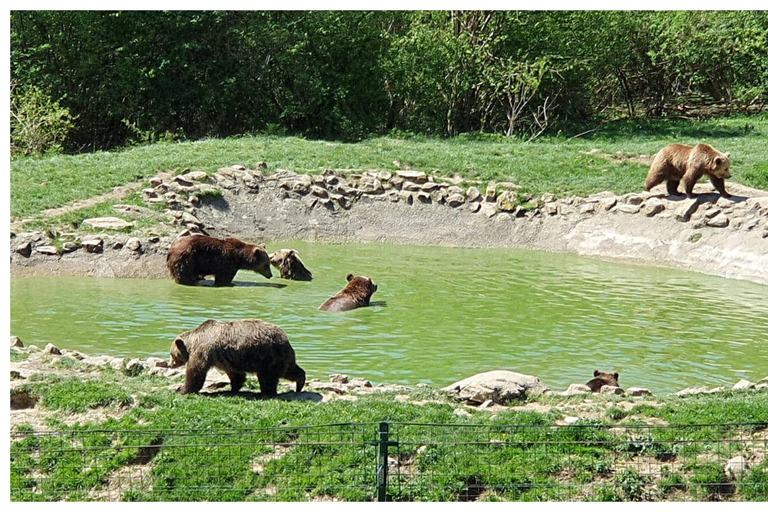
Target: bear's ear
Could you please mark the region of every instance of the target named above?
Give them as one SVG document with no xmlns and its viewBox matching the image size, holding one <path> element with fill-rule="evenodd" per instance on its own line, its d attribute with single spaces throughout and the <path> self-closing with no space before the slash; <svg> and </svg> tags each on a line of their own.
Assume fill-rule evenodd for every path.
<svg viewBox="0 0 768 512">
<path fill-rule="evenodd" d="M 618 382 L 619 375 L 619 374 L 620 373 L 616 372 L 613 375 L 615 380 L 616 379 Z"/>
<path fill-rule="evenodd" d="M 598 376 L 600 372 L 596 369 L 597 370 L 594 370 L 593 376 L 596 377 Z"/>
<path fill-rule="evenodd" d="M 730 152 L 726 152 L 728 153 L 725 153 L 725 157 L 729 159 L 730 159 L 731 155 Z"/>
<path fill-rule="evenodd" d="M 722 158 L 718 156 L 714 160 L 714 162 L 716 166 L 720 166 L 723 160 Z"/>
<path fill-rule="evenodd" d="M 346 280 L 349 282 L 350 281 L 354 278 L 354 275 L 350 273 L 346 276 Z"/>
</svg>

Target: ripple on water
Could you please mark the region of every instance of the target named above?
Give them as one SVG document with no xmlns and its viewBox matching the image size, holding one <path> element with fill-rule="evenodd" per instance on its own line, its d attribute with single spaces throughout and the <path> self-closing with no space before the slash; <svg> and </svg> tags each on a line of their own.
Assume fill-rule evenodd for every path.
<svg viewBox="0 0 768 512">
<path fill-rule="evenodd" d="M 587 382 L 595 368 L 620 372 L 622 386 L 645 386 L 656 392 L 672 392 L 689 385 L 717 385 L 733 383 L 740 378 L 758 379 L 768 372 L 768 286 L 673 270 L 605 262 L 568 255 L 504 249 L 467 249 L 370 244 L 330 245 L 287 242 L 278 245 L 296 248 L 316 278 L 311 283 L 270 280 L 286 287 L 240 286 L 225 288 L 179 286 L 167 280 L 34 277 L 11 279 L 11 328 L 22 340 L 42 346 L 50 342 L 64 348 L 132 357 L 168 357 L 168 348 L 176 335 L 209 319 L 261 318 L 285 329 L 309 378 L 324 378 L 331 373 L 345 373 L 377 381 L 445 385 L 475 373 L 496 369 L 507 369 L 539 376 L 550 388 L 563 389 L 572 382 Z M 343 313 L 323 313 L 316 308 L 346 284 L 345 275 L 351 273 L 372 277 L 380 287 L 373 299 L 378 305 Z M 253 272 L 240 272 L 235 281 L 243 284 L 266 282 Z"/>
</svg>

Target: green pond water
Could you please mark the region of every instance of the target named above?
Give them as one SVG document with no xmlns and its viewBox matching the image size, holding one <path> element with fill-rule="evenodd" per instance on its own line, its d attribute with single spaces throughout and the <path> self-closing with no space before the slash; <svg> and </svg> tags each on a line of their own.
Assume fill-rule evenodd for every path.
<svg viewBox="0 0 768 512">
<path fill-rule="evenodd" d="M 11 279 L 11 333 L 41 347 L 48 343 L 94 355 L 105 354 L 128 357 L 167 356 L 174 335 L 195 327 L 208 318 L 223 320 L 258 318 L 276 324 L 285 330 L 309 379 L 340 373 L 386 383 L 446 385 L 473 374 L 494 369 L 506 369 L 537 376 L 553 390 L 563 390 L 572 382 L 585 383 L 596 369 L 619 372 L 622 387 L 644 386 L 656 393 L 673 392 L 691 385 L 731 385 L 743 377 L 755 381 L 768 375 L 768 286 L 670 269 L 612 263 L 574 256 L 522 250 L 449 248 L 366 244 L 334 245 L 289 242 L 268 245 L 269 251 L 285 247 L 295 248 L 316 278 L 311 282 L 294 282 L 240 271 L 233 287 L 180 286 L 167 279 L 142 280 L 97 278 L 33 277 Z M 379 285 L 371 306 L 344 313 L 320 312 L 317 306 L 344 286 L 349 272 L 369 276 Z"/>
</svg>

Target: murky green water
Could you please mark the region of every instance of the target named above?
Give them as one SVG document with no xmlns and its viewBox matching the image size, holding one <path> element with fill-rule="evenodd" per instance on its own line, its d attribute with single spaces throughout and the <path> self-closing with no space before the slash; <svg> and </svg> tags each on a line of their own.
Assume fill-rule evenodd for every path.
<svg viewBox="0 0 768 512">
<path fill-rule="evenodd" d="M 573 382 L 587 382 L 595 368 L 620 372 L 622 386 L 644 386 L 658 393 L 675 391 L 690 385 L 733 385 L 740 377 L 755 381 L 768 375 L 768 286 L 674 270 L 602 262 L 569 255 L 502 249 L 463 249 L 372 244 L 326 245 L 289 242 L 269 245 L 268 249 L 295 247 L 316 278 L 312 283 L 269 280 L 250 272 L 240 272 L 235 280 L 240 286 L 225 288 L 179 286 L 169 280 L 142 280 L 52 277 L 15 278 L 11 280 L 11 333 L 41 347 L 47 343 L 88 353 L 140 357 L 168 357 L 168 348 L 177 333 L 193 328 L 206 319 L 261 318 L 285 329 L 309 378 L 324 378 L 331 373 L 345 373 L 377 382 L 444 385 L 479 372 L 501 368 L 538 376 L 556 391 Z M 379 286 L 374 306 L 345 313 L 318 312 L 319 304 L 343 287 L 347 272 L 371 276 Z"/>
</svg>

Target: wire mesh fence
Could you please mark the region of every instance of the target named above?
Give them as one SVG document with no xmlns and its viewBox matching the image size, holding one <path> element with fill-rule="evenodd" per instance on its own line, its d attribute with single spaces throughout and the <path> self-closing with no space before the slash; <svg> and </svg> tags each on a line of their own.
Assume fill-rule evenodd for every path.
<svg viewBox="0 0 768 512">
<path fill-rule="evenodd" d="M 768 423 L 657 426 L 645 425 L 473 425 L 386 422 L 258 429 L 243 429 L 11 432 L 11 500 L 16 501 L 488 501 L 579 501 L 590 500 L 655 501 L 768 501 Z"/>
</svg>

